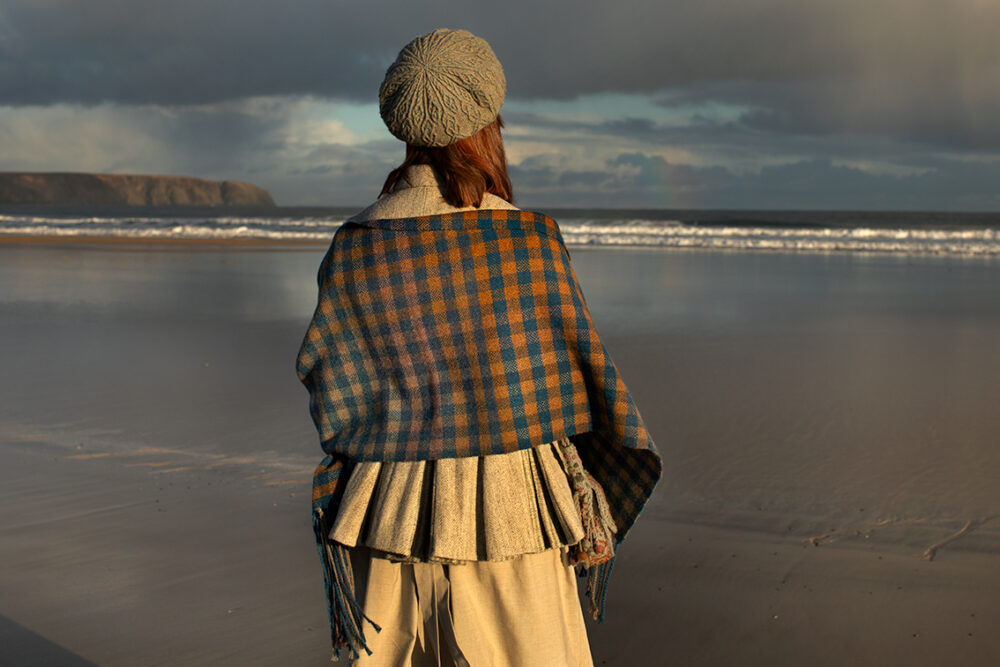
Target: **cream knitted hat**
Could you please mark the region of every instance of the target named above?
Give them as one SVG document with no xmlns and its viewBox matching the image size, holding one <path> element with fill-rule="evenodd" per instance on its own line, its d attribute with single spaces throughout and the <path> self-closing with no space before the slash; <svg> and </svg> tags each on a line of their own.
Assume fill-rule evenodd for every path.
<svg viewBox="0 0 1000 667">
<path fill-rule="evenodd" d="M 392 134 L 408 144 L 427 147 L 440 147 L 472 135 L 495 119 L 504 101 L 506 82 L 501 65 L 487 42 L 465 30 L 439 29 L 415 39 L 404 47 L 386 73 L 379 92 L 380 114 Z"/>
</svg>

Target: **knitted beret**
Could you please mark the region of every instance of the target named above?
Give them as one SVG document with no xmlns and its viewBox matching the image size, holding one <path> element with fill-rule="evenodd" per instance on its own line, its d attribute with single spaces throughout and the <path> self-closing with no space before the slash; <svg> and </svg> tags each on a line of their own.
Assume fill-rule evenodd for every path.
<svg viewBox="0 0 1000 667">
<path fill-rule="evenodd" d="M 380 114 L 391 133 L 399 139 L 415 146 L 436 147 L 444 146 L 474 134 L 496 118 L 504 101 L 506 81 L 501 65 L 487 42 L 465 30 L 439 29 L 415 39 L 404 47 L 386 73 L 379 92 Z"/>
</svg>

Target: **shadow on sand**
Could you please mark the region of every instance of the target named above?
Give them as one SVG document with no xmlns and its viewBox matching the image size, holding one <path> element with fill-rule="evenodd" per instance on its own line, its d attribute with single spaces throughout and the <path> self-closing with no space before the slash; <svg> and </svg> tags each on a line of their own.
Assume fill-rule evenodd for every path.
<svg viewBox="0 0 1000 667">
<path fill-rule="evenodd" d="M 17 623 L 5 616 L 0 615 L 0 664 L 10 667 L 96 667 L 96 663 L 87 660 L 65 649 Z"/>
</svg>

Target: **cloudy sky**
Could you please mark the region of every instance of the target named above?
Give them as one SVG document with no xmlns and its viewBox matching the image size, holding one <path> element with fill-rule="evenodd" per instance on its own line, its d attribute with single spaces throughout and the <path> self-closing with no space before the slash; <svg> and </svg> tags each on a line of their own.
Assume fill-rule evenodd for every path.
<svg viewBox="0 0 1000 667">
<path fill-rule="evenodd" d="M 466 28 L 490 41 L 504 66 L 508 82 L 505 132 L 517 202 L 529 206 L 1000 210 L 1000 0 L 611 0 L 473 2 L 428 0 L 0 0 L 0 170 L 85 171 L 178 174 L 245 180 L 267 187 L 281 204 L 365 205 L 376 196 L 386 172 L 401 161 L 404 147 L 384 129 L 377 113 L 377 90 L 385 70 L 405 42 L 437 27 Z"/>
</svg>

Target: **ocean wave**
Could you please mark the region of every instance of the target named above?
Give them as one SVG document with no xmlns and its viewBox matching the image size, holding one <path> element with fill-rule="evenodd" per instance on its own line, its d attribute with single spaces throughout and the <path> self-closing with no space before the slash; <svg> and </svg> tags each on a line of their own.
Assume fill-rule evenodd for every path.
<svg viewBox="0 0 1000 667">
<path fill-rule="evenodd" d="M 573 245 L 628 245 L 685 248 L 750 249 L 827 252 L 848 251 L 989 255 L 1000 255 L 1000 235 L 994 229 L 910 229 L 854 228 L 800 228 L 700 226 L 670 220 L 670 224 L 649 224 L 645 222 L 634 222 L 623 224 L 562 224 L 561 228 L 565 241 Z"/>
<path fill-rule="evenodd" d="M 262 228 L 277 227 L 287 227 L 326 228 L 334 230 L 343 224 L 343 218 L 329 219 L 316 219 L 285 217 L 216 217 L 200 219 L 196 218 L 148 217 L 104 217 L 90 216 L 74 217 L 22 216 L 0 215 L 0 232 L 4 232 L 11 228 L 59 229 L 64 227 L 70 229 L 89 226 L 102 230 L 106 228 L 170 228 L 196 220 L 206 227 L 258 227 Z"/>
<path fill-rule="evenodd" d="M 559 223 L 564 239 L 570 246 L 623 246 L 824 252 L 847 251 L 928 254 L 1000 255 L 1000 231 L 994 228 L 956 229 L 796 226 L 690 224 L 677 220 L 597 220 L 568 218 Z M 292 240 L 308 242 L 327 242 L 343 223 L 343 217 L 245 216 L 195 218 L 122 216 L 30 216 L 0 215 L 0 234 L 63 237 L 85 236 L 89 237 L 142 238 Z"/>
<path fill-rule="evenodd" d="M 237 239 L 328 241 L 332 234 L 303 231 L 285 231 L 270 229 L 261 229 L 243 225 L 224 228 L 193 224 L 185 224 L 143 229 L 117 228 L 95 229 L 77 229 L 61 226 L 44 225 L 0 227 L 0 235 L 46 236 L 63 238 L 72 237 L 153 239 L 189 239 L 193 240 L 208 239 L 216 240 Z"/>
</svg>

